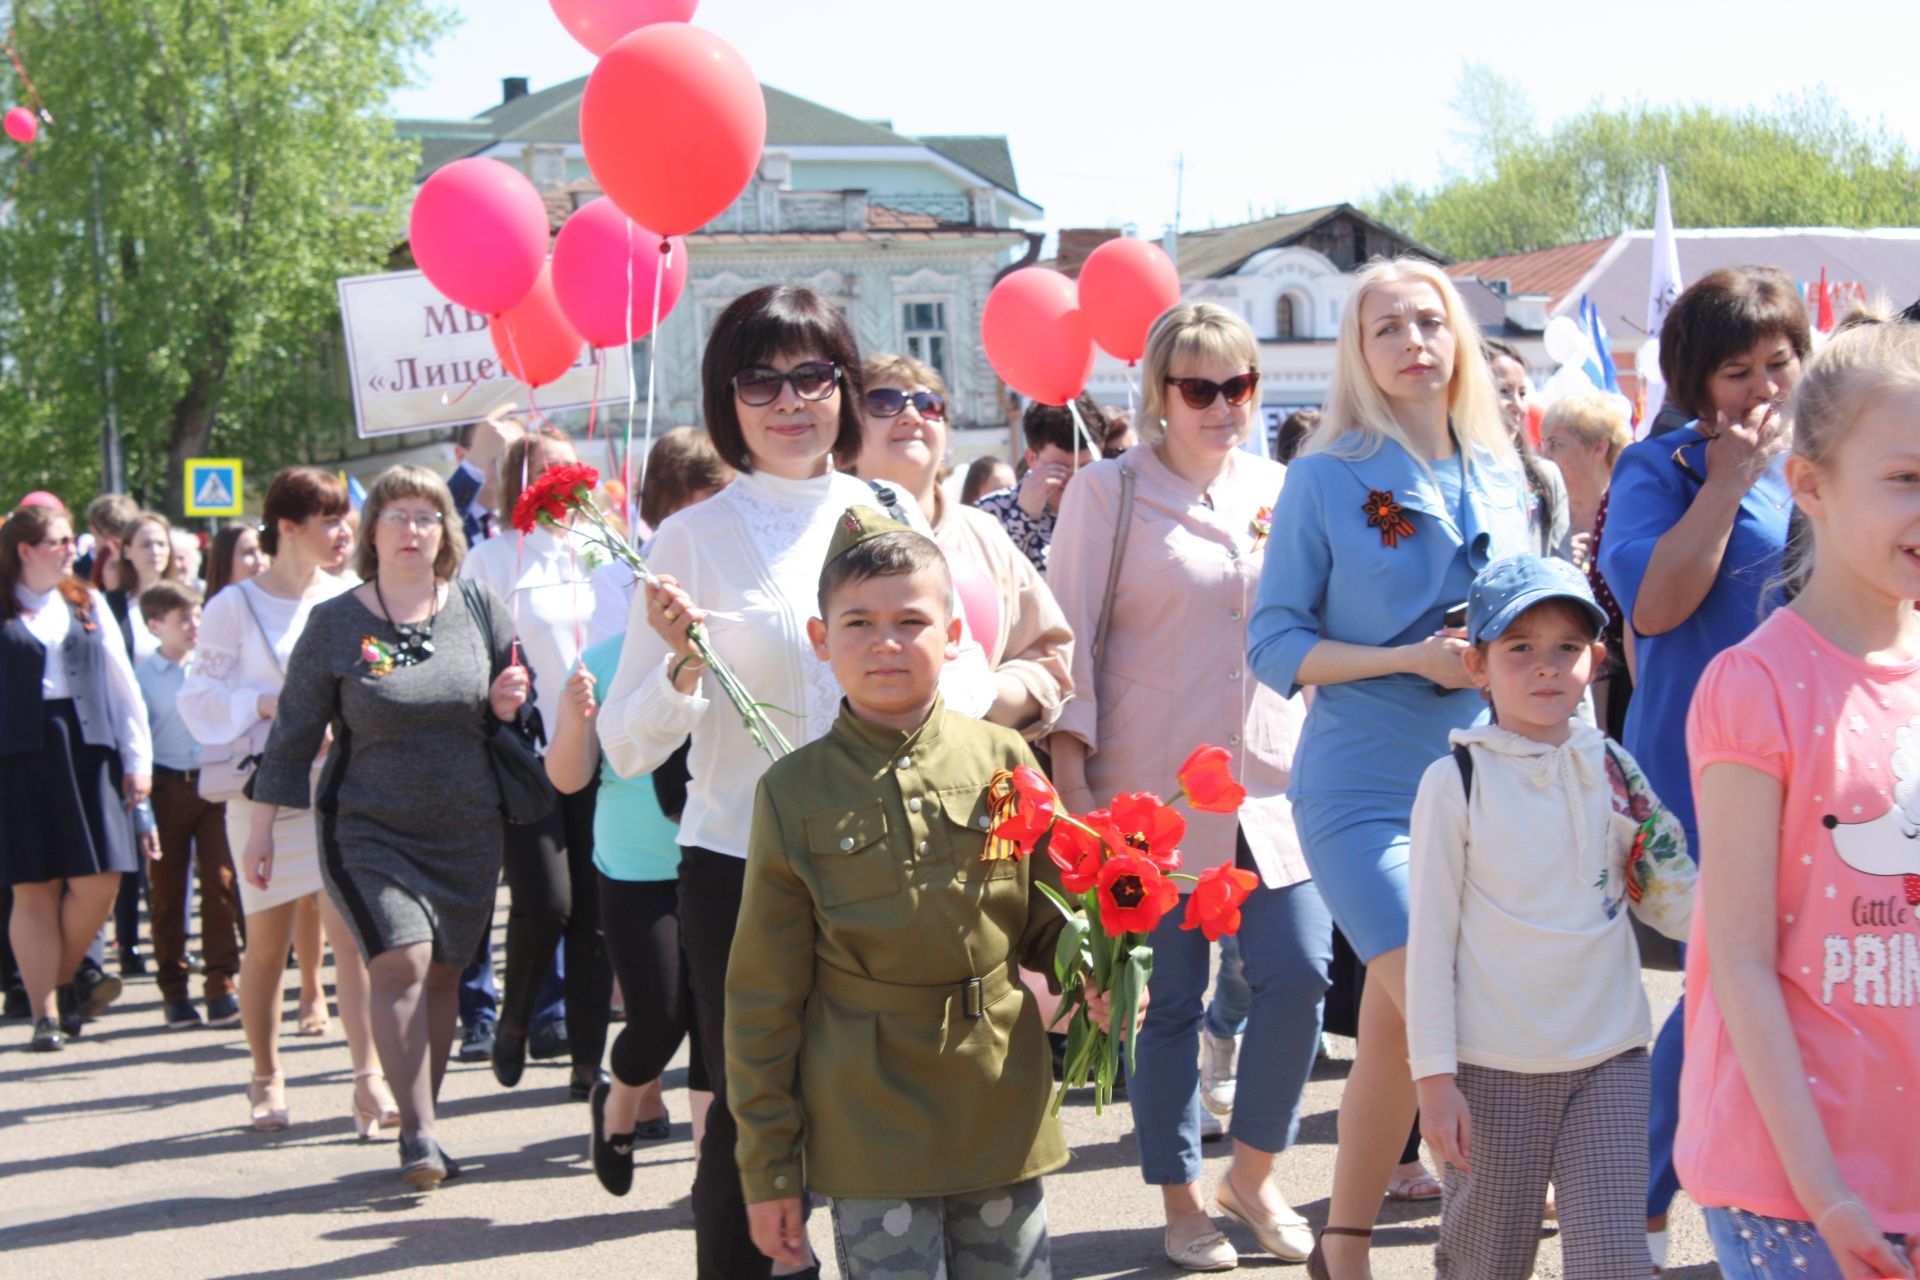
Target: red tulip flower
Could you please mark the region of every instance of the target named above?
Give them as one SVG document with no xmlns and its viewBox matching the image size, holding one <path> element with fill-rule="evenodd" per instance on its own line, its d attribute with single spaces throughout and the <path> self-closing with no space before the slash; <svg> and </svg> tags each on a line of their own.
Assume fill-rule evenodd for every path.
<svg viewBox="0 0 1920 1280">
<path fill-rule="evenodd" d="M 1031 853 L 1038 842 L 1054 825 L 1058 801 L 1057 794 L 1047 778 L 1037 770 L 1024 765 L 1013 768 L 994 804 L 994 811 L 997 821 L 991 832 L 994 839 L 1009 842 L 1018 848 L 1020 857 Z M 996 774 L 996 787 L 1000 786 L 1000 776 Z"/>
<path fill-rule="evenodd" d="M 1103 926 L 1110 935 L 1117 936 L 1126 932 L 1150 933 L 1179 901 L 1179 890 L 1148 857 L 1123 851 L 1108 859 L 1100 871 L 1096 882 Z"/>
<path fill-rule="evenodd" d="M 1180 786 L 1193 809 L 1200 812 L 1232 813 L 1239 810 L 1248 793 L 1231 773 L 1231 753 L 1224 748 L 1204 744 L 1195 750 L 1181 767 L 1177 775 Z"/>
<path fill-rule="evenodd" d="M 1150 792 L 1116 795 L 1111 806 L 1112 822 L 1123 838 L 1126 848 L 1150 860 L 1162 872 L 1177 870 L 1180 865 L 1179 845 L 1185 834 L 1186 820 L 1180 813 L 1163 803 L 1157 794 Z"/>
<path fill-rule="evenodd" d="M 1221 937 L 1237 934 L 1242 922 L 1240 907 L 1260 881 L 1254 873 L 1229 866 L 1220 866 L 1203 873 L 1188 898 L 1181 930 L 1201 929 L 1208 941 L 1218 941 Z"/>
<path fill-rule="evenodd" d="M 1071 894 L 1083 894 L 1094 887 L 1110 849 L 1120 849 L 1125 847 L 1117 830 L 1113 828 L 1110 816 L 1106 811 L 1095 811 L 1079 817 L 1078 822 L 1098 834 L 1092 834 L 1071 822 L 1060 822 L 1048 846 L 1049 855 L 1062 872 L 1062 887 Z"/>
</svg>

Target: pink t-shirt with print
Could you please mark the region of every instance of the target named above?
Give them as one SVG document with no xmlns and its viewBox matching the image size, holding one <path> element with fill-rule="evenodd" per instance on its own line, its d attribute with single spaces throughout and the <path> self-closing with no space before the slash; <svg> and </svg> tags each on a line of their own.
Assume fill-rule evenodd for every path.
<svg viewBox="0 0 1920 1280">
<path fill-rule="evenodd" d="M 1708 667 L 1692 703 L 1687 739 L 1697 798 L 1700 772 L 1712 763 L 1740 763 L 1780 779 L 1785 789 L 1776 895 L 1778 976 L 1812 1094 L 1843 1176 L 1884 1231 L 1920 1231 L 1920 863 L 1920 664 L 1872 665 L 1839 651 L 1793 610 L 1782 609 Z M 1702 884 L 1689 953 L 1685 1059 L 1675 1160 L 1682 1184 L 1696 1203 L 1806 1220 L 1749 1091 L 1711 986 L 1704 923 L 1714 907 Z"/>
</svg>

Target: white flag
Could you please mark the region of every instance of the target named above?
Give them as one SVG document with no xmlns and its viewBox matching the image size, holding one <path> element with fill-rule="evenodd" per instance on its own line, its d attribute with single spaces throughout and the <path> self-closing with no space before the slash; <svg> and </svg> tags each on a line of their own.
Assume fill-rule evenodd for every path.
<svg viewBox="0 0 1920 1280">
<path fill-rule="evenodd" d="M 1636 434 L 1644 439 L 1664 403 L 1665 388 L 1657 360 L 1659 334 L 1667 314 L 1682 289 L 1676 241 L 1674 235 L 1667 174 L 1663 164 L 1658 170 L 1654 235 L 1652 248 L 1647 319 L 1648 342 L 1643 346 L 1635 371 L 1646 389 L 1644 415 L 1638 424 Z"/>
</svg>

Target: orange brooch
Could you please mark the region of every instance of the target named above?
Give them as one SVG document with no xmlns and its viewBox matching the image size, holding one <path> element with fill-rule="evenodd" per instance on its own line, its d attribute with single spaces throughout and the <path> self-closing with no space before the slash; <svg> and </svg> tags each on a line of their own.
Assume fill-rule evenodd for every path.
<svg viewBox="0 0 1920 1280">
<path fill-rule="evenodd" d="M 1404 509 L 1394 498 L 1391 490 L 1370 490 L 1368 499 L 1363 505 L 1368 525 L 1379 530 L 1383 545 L 1396 549 L 1401 539 L 1411 537 L 1415 531 L 1405 514 Z"/>
</svg>

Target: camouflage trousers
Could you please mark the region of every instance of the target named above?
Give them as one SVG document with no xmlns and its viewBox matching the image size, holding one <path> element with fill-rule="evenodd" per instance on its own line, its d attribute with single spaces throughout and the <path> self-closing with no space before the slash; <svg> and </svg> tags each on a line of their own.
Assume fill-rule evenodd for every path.
<svg viewBox="0 0 1920 1280">
<path fill-rule="evenodd" d="M 909 1199 L 836 1199 L 832 1201 L 834 1236 L 843 1280 L 1051 1280 L 1050 1251 L 1041 1178 L 1020 1183 L 962 1195 Z"/>
</svg>

